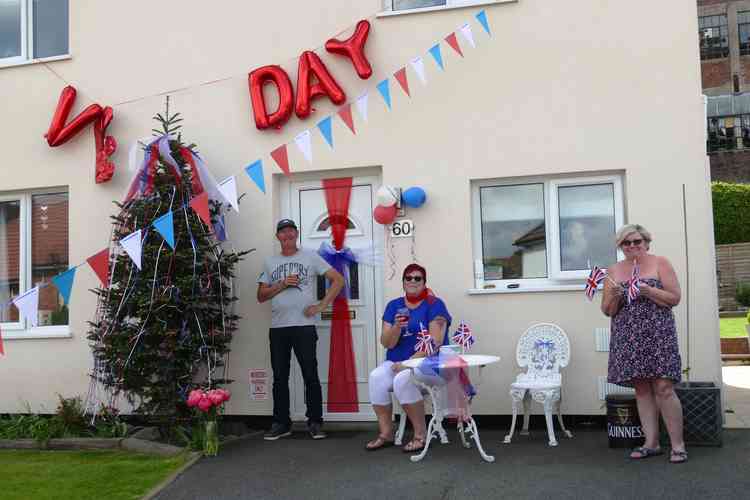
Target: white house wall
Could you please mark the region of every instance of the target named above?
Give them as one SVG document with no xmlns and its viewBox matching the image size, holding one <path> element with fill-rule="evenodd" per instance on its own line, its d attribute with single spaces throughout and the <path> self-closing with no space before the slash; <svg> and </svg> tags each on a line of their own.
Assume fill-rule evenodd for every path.
<svg viewBox="0 0 750 500">
<path fill-rule="evenodd" d="M 370 167 L 389 185 L 425 187 L 429 203 L 407 214 L 416 224 L 416 253 L 429 272 L 430 286 L 445 300 L 454 318 L 469 321 L 478 339 L 477 352 L 501 355 L 502 362 L 485 369 L 475 413 L 510 414 L 509 385 L 516 374 L 515 343 L 525 328 L 537 321 L 558 322 L 570 336 L 573 360 L 564 373 L 564 413 L 601 414 L 597 377 L 606 375 L 607 353 L 595 352 L 594 329 L 609 325 L 595 304 L 588 303 L 580 291 L 470 295 L 474 280 L 471 228 L 471 180 L 538 175 L 611 172 L 624 173 L 626 220 L 644 224 L 654 233 L 653 251 L 672 260 L 684 290 L 688 279 L 682 211 L 682 184 L 686 185 L 690 268 L 690 379 L 721 381 L 711 211 L 698 61 L 696 6 L 684 0 L 605 2 L 594 0 L 522 0 L 486 8 L 493 35 L 489 39 L 473 18 L 479 7 L 374 19 L 366 51 L 376 73 L 368 82 L 359 81 L 347 60 L 322 53 L 322 59 L 353 101 L 366 88 L 371 90 L 369 120 L 364 124 L 355 111 L 356 137 L 336 117 L 332 152 L 315 130 L 313 134 L 314 164 L 310 167 L 295 147 L 288 147 L 293 171 L 330 170 Z M 267 64 L 282 64 L 296 81 L 293 58 L 382 8 L 380 0 L 344 1 L 207 2 L 195 0 L 96 2 L 70 1 L 71 60 L 51 63 L 50 68 L 79 88 L 75 111 L 92 102 L 109 105 L 174 89 L 193 88 L 172 93 L 171 108 L 184 114 L 183 138 L 197 145 L 217 179 L 236 173 L 243 197 L 240 215 L 229 215 L 230 238 L 237 248 L 258 248 L 240 265 L 240 313 L 244 318 L 233 342 L 229 368 L 235 380 L 229 414 L 271 414 L 271 402 L 248 400 L 247 369 L 270 368 L 268 346 L 269 306 L 256 304 L 255 289 L 263 258 L 275 250 L 272 222 L 279 212 L 277 172 L 267 153 L 335 110 L 322 99 L 315 101 L 316 113 L 304 122 L 294 118 L 279 132 L 258 132 L 252 122 L 246 72 Z M 113 199 L 121 199 L 128 183 L 127 150 L 134 140 L 150 135 L 153 114 L 163 110 L 163 95 L 117 106 L 109 132 L 119 141 L 115 179 L 105 185 L 94 185 L 94 146 L 90 128 L 62 147 L 49 148 L 43 138 L 64 83 L 42 64 L 0 69 L 0 94 L 2 98 L 0 192 L 67 185 L 70 193 L 70 263 L 76 265 L 108 244 Z M 5 340 L 6 356 L 0 358 L 0 412 L 20 411 L 26 401 L 35 409 L 54 409 L 56 395 L 86 394 L 91 357 L 85 334 L 95 307 L 93 272 L 80 268 L 72 296 L 70 339 Z M 412 99 L 392 80 L 393 111 L 387 112 L 374 85 L 418 55 L 424 56 L 428 85 L 424 88 L 408 67 Z M 446 72 L 437 69 L 425 50 L 467 21 L 473 24 L 476 50 L 458 36 L 466 57 L 462 59 L 443 43 Z M 243 167 L 263 156 L 269 193 L 264 196 L 242 174 Z M 687 296 L 676 310 L 683 365 L 687 366 Z M 399 270 L 410 261 L 408 245 L 397 244 Z M 385 300 L 400 293 L 400 281 L 385 281 Z M 212 85 L 194 85 L 228 76 L 236 78 Z"/>
</svg>

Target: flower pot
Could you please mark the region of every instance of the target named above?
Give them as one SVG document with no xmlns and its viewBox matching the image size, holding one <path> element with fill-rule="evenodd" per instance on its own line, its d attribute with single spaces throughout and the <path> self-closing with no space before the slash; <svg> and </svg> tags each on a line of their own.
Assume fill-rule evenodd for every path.
<svg viewBox="0 0 750 500">
<path fill-rule="evenodd" d="M 681 401 L 683 412 L 683 425 L 684 439 L 687 446 L 722 446 L 722 412 L 720 388 L 712 382 L 681 382 L 674 386 L 675 393 Z M 663 444 L 669 442 L 662 420 L 661 427 L 661 436 Z"/>
</svg>

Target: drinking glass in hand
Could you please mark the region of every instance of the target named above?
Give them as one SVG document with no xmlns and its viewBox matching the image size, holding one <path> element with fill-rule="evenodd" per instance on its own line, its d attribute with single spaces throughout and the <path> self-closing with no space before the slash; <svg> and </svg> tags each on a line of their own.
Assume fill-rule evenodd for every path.
<svg viewBox="0 0 750 500">
<path fill-rule="evenodd" d="M 396 314 L 396 318 L 397 324 L 400 324 L 402 329 L 408 328 L 408 322 L 410 315 L 410 310 L 406 307 L 402 307 L 397 310 Z M 401 325 L 402 322 L 407 323 L 406 325 Z"/>
</svg>

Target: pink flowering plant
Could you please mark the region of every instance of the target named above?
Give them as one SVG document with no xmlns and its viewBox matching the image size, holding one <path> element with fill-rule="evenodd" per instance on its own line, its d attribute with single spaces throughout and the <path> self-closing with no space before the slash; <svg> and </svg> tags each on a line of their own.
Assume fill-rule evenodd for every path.
<svg viewBox="0 0 750 500">
<path fill-rule="evenodd" d="M 201 423 L 199 434 L 203 451 L 205 455 L 214 456 L 218 454 L 219 445 L 218 426 L 218 420 L 223 410 L 223 404 L 231 398 L 231 393 L 224 389 L 216 389 L 205 391 L 201 389 L 196 389 L 190 392 L 186 403 L 188 407 L 195 408 L 200 419 Z"/>
</svg>

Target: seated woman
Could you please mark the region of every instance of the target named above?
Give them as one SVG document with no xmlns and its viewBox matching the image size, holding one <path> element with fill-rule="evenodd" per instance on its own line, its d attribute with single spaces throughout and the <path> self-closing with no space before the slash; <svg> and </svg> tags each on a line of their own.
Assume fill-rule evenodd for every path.
<svg viewBox="0 0 750 500">
<path fill-rule="evenodd" d="M 416 452 L 424 447 L 426 432 L 424 404 L 422 394 L 411 378 L 411 370 L 403 366 L 402 362 L 411 358 L 425 357 L 425 352 L 416 352 L 416 345 L 421 327 L 427 328 L 435 346 L 447 345 L 450 339 L 446 334 L 451 322 L 451 317 L 443 301 L 432 295 L 426 285 L 426 270 L 417 264 L 410 264 L 403 271 L 403 287 L 406 295 L 393 300 L 387 304 L 383 316 L 381 343 L 387 350 L 386 361 L 372 371 L 369 378 L 370 399 L 378 419 L 379 433 L 377 438 L 367 443 L 366 449 L 372 451 L 389 446 L 393 444 L 393 432 L 391 391 L 405 411 L 414 429 L 413 439 L 402 448 L 406 452 Z"/>
</svg>

